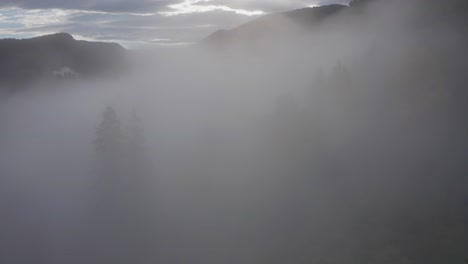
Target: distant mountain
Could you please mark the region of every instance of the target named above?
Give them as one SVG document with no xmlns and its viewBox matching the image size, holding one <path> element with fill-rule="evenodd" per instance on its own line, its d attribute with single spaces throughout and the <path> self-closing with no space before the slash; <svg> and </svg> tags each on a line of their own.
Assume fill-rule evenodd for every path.
<svg viewBox="0 0 468 264">
<path fill-rule="evenodd" d="M 286 38 L 303 35 L 303 33 L 317 27 L 324 21 L 343 11 L 348 6 L 335 4 L 331 5 L 310 8 L 306 8 L 285 12 L 265 15 L 255 20 L 230 30 L 219 30 L 200 42 L 202 46 L 208 46 L 218 48 L 228 48 L 235 45 L 246 45 L 244 46 L 260 45 L 271 42 L 280 41 Z"/>
<path fill-rule="evenodd" d="M 235 47 L 255 52 L 285 41 L 296 40 L 317 29 L 322 27 L 325 22 L 335 23 L 340 28 L 346 30 L 350 24 L 355 25 L 354 21 L 366 22 L 366 12 L 372 16 L 373 8 L 367 8 L 373 5 L 385 4 L 389 7 L 399 7 L 403 10 L 417 7 L 413 11 L 414 17 L 410 20 L 411 25 L 421 28 L 431 28 L 445 26 L 457 31 L 464 30 L 468 27 L 468 1 L 463 0 L 352 0 L 348 6 L 336 4 L 295 10 L 291 11 L 266 15 L 233 29 L 217 31 L 200 42 L 198 45 L 223 50 Z"/>
<path fill-rule="evenodd" d="M 64 33 L 56 33 L 58 34 L 49 35 L 28 39 L 6 39 L 0 40 L 0 85 L 14 87 L 23 85 L 39 79 L 48 79 L 78 77 L 89 77 L 116 72 L 123 69 L 123 61 L 126 51 L 119 44 L 81 41 L 75 40 L 70 34 Z"/>
</svg>

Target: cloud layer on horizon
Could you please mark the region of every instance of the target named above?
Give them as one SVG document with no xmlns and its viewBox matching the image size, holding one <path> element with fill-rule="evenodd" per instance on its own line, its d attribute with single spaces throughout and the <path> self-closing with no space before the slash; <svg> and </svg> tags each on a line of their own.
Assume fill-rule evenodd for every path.
<svg viewBox="0 0 468 264">
<path fill-rule="evenodd" d="M 194 0 L 85 0 L 81 1 L 71 0 L 2 0 L 0 4 L 0 37 L 29 37 L 57 32 L 68 32 L 80 39 L 114 41 L 129 46 L 151 43 L 161 45 L 166 45 L 188 43 L 198 41 L 209 34 L 221 28 L 230 28 L 248 21 L 262 14 L 287 10 L 310 6 L 336 3 L 347 4 L 350 0 Z"/>
</svg>

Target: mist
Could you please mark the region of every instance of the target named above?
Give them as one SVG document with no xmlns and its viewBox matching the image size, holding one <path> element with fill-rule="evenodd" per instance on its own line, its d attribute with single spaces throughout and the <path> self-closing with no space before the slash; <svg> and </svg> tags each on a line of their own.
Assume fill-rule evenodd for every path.
<svg viewBox="0 0 468 264">
<path fill-rule="evenodd" d="M 126 51 L 125 66 L 112 74 L 59 79 L 41 78 L 2 89 L 0 100 L 0 209 L 2 213 L 0 259 L 2 263 L 324 263 L 461 263 L 468 257 L 467 165 L 466 76 L 467 57 L 464 53 L 468 39 L 464 33 L 463 12 L 433 1 L 354 1 L 307 29 L 294 14 L 268 16 L 214 36 L 195 45 Z"/>
</svg>

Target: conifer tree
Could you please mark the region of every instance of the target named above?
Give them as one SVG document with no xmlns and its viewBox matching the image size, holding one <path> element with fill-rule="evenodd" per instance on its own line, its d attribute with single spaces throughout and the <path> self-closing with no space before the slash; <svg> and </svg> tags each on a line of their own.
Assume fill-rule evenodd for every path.
<svg viewBox="0 0 468 264">
<path fill-rule="evenodd" d="M 129 121 L 127 142 L 126 143 L 126 153 L 129 172 L 131 174 L 140 174 L 145 173 L 146 168 L 146 161 L 144 144 L 144 140 L 143 129 L 141 126 L 141 122 L 135 111 L 133 111 Z"/>
<path fill-rule="evenodd" d="M 92 247 L 96 249 L 93 258 L 100 262 L 105 263 L 111 262 L 118 263 L 118 259 L 123 259 L 130 254 L 122 250 L 118 252 L 114 249 L 120 247 L 124 248 L 126 239 L 125 230 L 127 230 L 127 201 L 125 177 L 123 162 L 124 138 L 121 128 L 120 122 L 115 111 L 112 107 L 107 107 L 102 114 L 102 120 L 96 131 L 96 139 L 94 142 L 96 159 L 95 172 L 96 181 L 95 188 L 95 195 L 93 203 L 93 208 L 90 231 L 92 232 L 91 237 Z"/>
<path fill-rule="evenodd" d="M 97 129 L 97 137 L 95 141 L 95 146 L 97 167 L 96 174 L 97 180 L 95 206 L 93 225 L 95 247 L 108 248 L 108 252 L 99 253 L 98 257 L 102 263 L 131 263 L 146 258 L 153 258 L 154 224 L 151 194 L 153 186 L 149 180 L 152 176 L 149 169 L 144 149 L 143 131 L 138 116 L 133 112 L 124 135 L 120 122 L 114 109 L 109 107 L 104 110 L 101 123 Z"/>
<path fill-rule="evenodd" d="M 97 168 L 100 174 L 118 174 L 119 172 L 121 163 L 124 139 L 116 112 L 112 107 L 107 107 L 103 113 L 102 121 L 97 130 L 97 139 L 94 141 L 97 161 Z"/>
</svg>

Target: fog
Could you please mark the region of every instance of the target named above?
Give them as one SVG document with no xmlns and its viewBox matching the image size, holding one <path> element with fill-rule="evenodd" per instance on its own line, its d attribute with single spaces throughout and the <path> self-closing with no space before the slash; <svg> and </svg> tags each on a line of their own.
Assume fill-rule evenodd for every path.
<svg viewBox="0 0 468 264">
<path fill-rule="evenodd" d="M 245 35 L 239 33 L 237 41 L 222 48 L 207 45 L 129 51 L 127 72 L 109 77 L 78 78 L 67 80 L 40 80 L 16 92 L 4 93 L 0 99 L 0 177 L 1 242 L 0 259 L 2 263 L 372 263 L 462 263 L 468 254 L 466 154 L 467 150 L 465 111 L 467 57 L 462 54 L 468 40 L 445 14 L 438 16 L 424 9 L 426 1 L 376 1 L 365 8 L 351 7 L 328 18 L 321 25 L 306 31 L 293 25 L 275 35 L 242 39 Z M 275 21 L 282 25 L 293 22 L 282 16 Z"/>
</svg>

